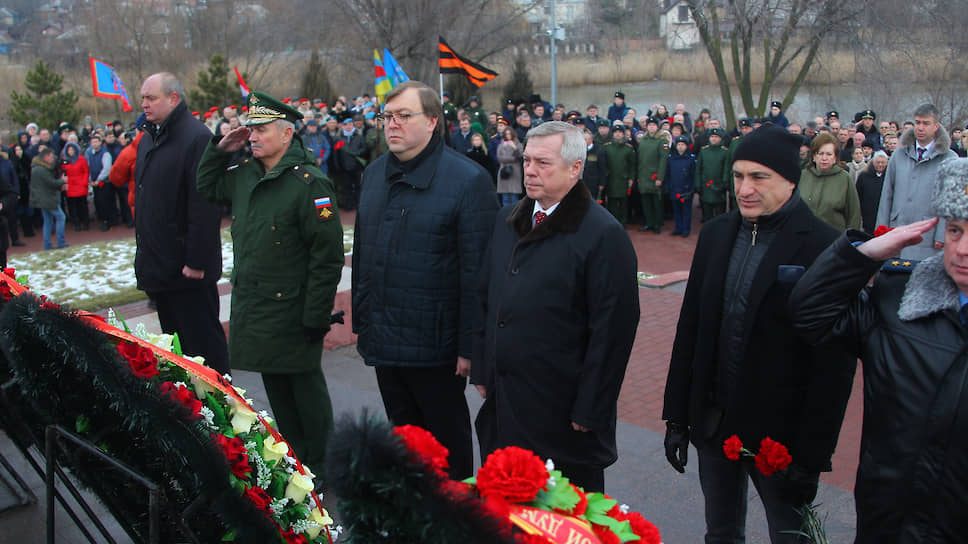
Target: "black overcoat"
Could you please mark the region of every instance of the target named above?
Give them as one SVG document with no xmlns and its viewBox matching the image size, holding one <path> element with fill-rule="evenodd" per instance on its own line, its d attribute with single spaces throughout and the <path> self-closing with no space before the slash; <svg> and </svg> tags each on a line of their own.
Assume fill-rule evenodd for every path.
<svg viewBox="0 0 968 544">
<path fill-rule="evenodd" d="M 748 300 L 743 333 L 743 355 L 738 379 L 739 389 L 732 394 L 729 404 L 715 398 L 725 278 L 732 248 L 742 221 L 737 209 L 706 223 L 698 240 L 679 318 L 665 391 L 663 419 L 689 425 L 695 446 L 721 451 L 722 442 L 734 433 L 754 452 L 766 435 L 788 447 L 795 463 L 812 472 L 830 471 L 830 458 L 834 450 L 851 388 L 856 362 L 840 345 L 811 346 L 797 336 L 785 305 L 797 278 L 838 234 L 813 214 L 802 200 L 797 200 L 756 270 Z"/>
<path fill-rule="evenodd" d="M 193 118 L 182 100 L 159 127 L 147 123 L 143 126 L 145 133 L 138 146 L 135 168 L 135 215 L 137 248 L 135 258 L 135 270 L 138 288 L 149 293 L 198 288 L 215 283 L 220 279 L 222 270 L 220 227 L 221 215 L 216 205 L 203 198 L 196 188 L 196 173 L 200 159 L 212 135 L 205 125 Z M 181 274 L 185 265 L 191 268 L 204 271 L 203 279 L 188 279 Z"/>
<path fill-rule="evenodd" d="M 561 463 L 605 468 L 617 459 L 615 436 L 617 401 L 639 319 L 636 253 L 625 231 L 604 208 L 593 202 L 584 183 L 578 182 L 546 220 L 532 231 L 531 222 L 534 200 L 526 198 L 513 207 L 504 207 L 499 214 L 482 270 L 480 327 L 476 330 L 471 382 L 487 386 L 488 395 L 476 421 L 483 454 L 513 444 L 535 451 L 542 459 L 550 458 Z M 574 431 L 571 422 L 590 428 L 590 432 Z"/>
</svg>

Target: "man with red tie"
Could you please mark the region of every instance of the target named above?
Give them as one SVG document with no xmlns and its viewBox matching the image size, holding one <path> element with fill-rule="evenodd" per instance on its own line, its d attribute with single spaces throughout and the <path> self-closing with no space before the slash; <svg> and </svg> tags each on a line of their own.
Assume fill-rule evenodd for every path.
<svg viewBox="0 0 968 544">
<path fill-rule="evenodd" d="M 550 458 L 571 481 L 589 491 L 604 491 L 604 469 L 617 459 L 615 435 L 618 397 L 639 319 L 636 254 L 625 230 L 603 207 L 595 205 L 584 183 L 580 183 L 587 147 L 580 129 L 567 123 L 553 120 L 529 130 L 524 154 L 525 198 L 499 212 L 482 270 L 480 301 L 481 311 L 476 330 L 471 380 L 485 399 L 476 421 L 482 459 L 496 449 L 513 445 L 533 450 L 544 459 Z"/>
</svg>

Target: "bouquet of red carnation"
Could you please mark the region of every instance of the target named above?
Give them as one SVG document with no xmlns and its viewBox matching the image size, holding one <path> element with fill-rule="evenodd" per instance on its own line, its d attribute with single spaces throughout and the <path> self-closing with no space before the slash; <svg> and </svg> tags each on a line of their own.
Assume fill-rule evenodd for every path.
<svg viewBox="0 0 968 544">
<path fill-rule="evenodd" d="M 757 468 L 764 476 L 770 476 L 779 471 L 786 469 L 792 461 L 792 457 L 784 445 L 767 437 L 761 441 L 759 453 L 754 453 L 747 449 L 737 435 L 733 435 L 724 442 L 723 449 L 727 458 L 734 461 L 739 460 L 743 457 L 752 457 Z"/>
</svg>

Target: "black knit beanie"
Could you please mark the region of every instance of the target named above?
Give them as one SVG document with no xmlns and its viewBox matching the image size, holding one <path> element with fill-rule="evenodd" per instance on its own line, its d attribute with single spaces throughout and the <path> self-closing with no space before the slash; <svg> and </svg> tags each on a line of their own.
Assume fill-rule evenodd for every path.
<svg viewBox="0 0 968 544">
<path fill-rule="evenodd" d="M 741 141 L 734 153 L 733 160 L 747 160 L 761 164 L 770 168 L 795 185 L 799 183 L 801 173 L 799 151 L 803 139 L 798 135 L 792 134 L 785 129 L 772 124 L 766 124 L 742 137 Z"/>
</svg>

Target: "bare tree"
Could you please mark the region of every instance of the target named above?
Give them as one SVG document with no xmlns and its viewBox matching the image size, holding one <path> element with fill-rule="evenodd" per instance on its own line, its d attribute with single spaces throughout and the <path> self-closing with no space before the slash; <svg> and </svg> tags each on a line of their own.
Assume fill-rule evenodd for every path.
<svg viewBox="0 0 968 544">
<path fill-rule="evenodd" d="M 702 42 L 715 70 L 728 124 L 733 125 L 737 119 L 733 105 L 731 85 L 737 86 L 746 115 L 762 116 L 783 74 L 789 70 L 796 70 L 782 101 L 785 107 L 789 107 L 813 66 L 820 48 L 831 33 L 851 23 L 855 15 L 865 6 L 841 0 L 729 0 L 725 3 L 717 0 L 687 0 L 690 11 L 697 25 Z M 759 89 L 754 88 L 754 55 L 759 55 L 762 71 Z"/>
<path fill-rule="evenodd" d="M 346 48 L 342 52 L 347 62 L 372 64 L 372 50 L 389 49 L 411 78 L 425 81 L 431 84 L 437 79 L 437 35 L 443 35 L 453 47 L 463 55 L 485 64 L 516 43 L 527 30 L 521 15 L 535 8 L 537 4 L 520 4 L 506 0 L 414 0 L 406 2 L 395 0 L 348 0 L 339 4 L 340 9 L 330 15 L 341 23 L 340 28 L 352 28 L 357 31 L 342 34 L 359 36 L 359 40 L 342 42 Z"/>
</svg>

